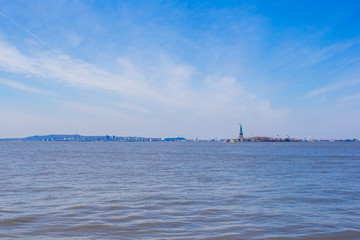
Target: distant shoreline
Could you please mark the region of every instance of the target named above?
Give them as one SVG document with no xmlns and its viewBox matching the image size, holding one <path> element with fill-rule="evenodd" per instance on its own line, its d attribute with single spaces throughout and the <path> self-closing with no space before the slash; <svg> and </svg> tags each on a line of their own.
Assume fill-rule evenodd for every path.
<svg viewBox="0 0 360 240">
<path fill-rule="evenodd" d="M 71 135 L 61 134 L 50 134 L 52 135 L 31 136 L 23 138 L 4 138 L 0 139 L 1 142 L 227 142 L 231 143 L 244 142 L 359 142 L 359 139 L 307 139 L 289 138 L 291 137 L 283 138 L 261 137 L 240 138 L 234 139 L 211 139 L 207 140 L 191 139 L 187 139 L 183 137 L 167 138 L 136 137 L 110 136 L 109 135 L 103 136 L 84 136 L 76 134 Z"/>
</svg>

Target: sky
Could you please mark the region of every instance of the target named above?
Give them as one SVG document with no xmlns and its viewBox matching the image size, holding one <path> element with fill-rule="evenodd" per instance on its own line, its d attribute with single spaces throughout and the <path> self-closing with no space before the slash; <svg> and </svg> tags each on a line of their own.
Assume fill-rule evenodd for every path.
<svg viewBox="0 0 360 240">
<path fill-rule="evenodd" d="M 243 125 L 244 137 L 259 136 L 328 139 L 360 138 L 360 1 L 342 1 L 287 1 L 283 0 L 273 1 L 172 1 L 150 0 L 119 1 L 73 0 L 0 0 L 0 138 L 53 134 L 105 135 L 155 137 L 181 137 L 202 139 L 221 138 L 237 138 L 239 131 L 239 122 Z"/>
</svg>

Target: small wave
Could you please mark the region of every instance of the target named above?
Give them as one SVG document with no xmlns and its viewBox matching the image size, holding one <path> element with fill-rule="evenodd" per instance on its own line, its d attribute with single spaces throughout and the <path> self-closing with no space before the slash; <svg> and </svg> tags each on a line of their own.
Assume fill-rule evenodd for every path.
<svg viewBox="0 0 360 240">
<path fill-rule="evenodd" d="M 197 210 L 197 214 L 202 215 L 211 215 L 220 214 L 218 213 L 223 212 L 223 210 L 217 209 L 206 209 L 198 211 Z"/>
<path fill-rule="evenodd" d="M 77 205 L 79 206 L 74 206 L 65 208 L 65 210 L 74 210 L 81 209 L 85 209 L 85 206 L 81 205 Z"/>
<path fill-rule="evenodd" d="M 126 209 L 129 207 L 121 206 L 110 206 L 106 209 L 111 210 L 121 210 Z"/>
<path fill-rule="evenodd" d="M 238 195 L 234 195 L 234 198 L 252 198 L 255 196 L 240 194 L 236 194 Z"/>
<path fill-rule="evenodd" d="M 154 222 L 152 221 L 150 222 L 142 222 L 137 224 L 138 226 L 143 227 L 159 227 L 157 226 L 161 223 Z"/>
<path fill-rule="evenodd" d="M 74 174 L 79 175 L 84 175 L 91 174 L 91 172 L 77 172 Z"/>
<path fill-rule="evenodd" d="M 32 217 L 21 217 L 19 218 L 13 218 L 0 221 L 0 226 L 3 225 L 14 226 L 23 224 L 32 222 L 36 220 L 38 218 Z"/>
<path fill-rule="evenodd" d="M 52 189 L 60 189 L 58 190 L 63 189 L 70 189 L 70 187 L 68 186 L 54 186 L 56 187 L 52 187 Z"/>
<path fill-rule="evenodd" d="M 281 216 L 277 214 L 264 214 L 266 215 L 261 215 L 262 218 L 275 218 Z"/>
<path fill-rule="evenodd" d="M 204 238 L 204 240 L 217 240 L 232 239 L 243 240 L 247 240 L 247 238 L 241 238 L 239 234 L 235 233 L 227 233 L 229 234 L 224 234 L 219 236 L 209 237 Z"/>
<path fill-rule="evenodd" d="M 301 201 L 312 203 L 323 203 L 327 202 L 331 203 L 343 201 L 341 199 L 331 198 L 299 198 L 300 202 Z"/>
<path fill-rule="evenodd" d="M 339 202 L 343 200 L 336 198 L 319 198 L 301 197 L 280 197 L 282 198 L 277 198 L 274 200 L 279 201 L 285 201 L 298 202 L 315 203 L 330 203 Z"/>
<path fill-rule="evenodd" d="M 171 202 L 171 204 L 178 205 L 190 205 L 195 203 L 195 201 L 173 201 L 175 202 Z"/>
<path fill-rule="evenodd" d="M 90 209 L 91 207 L 92 206 L 80 205 L 76 205 L 74 206 L 66 207 L 65 210 L 75 210 L 86 209 Z"/>
<path fill-rule="evenodd" d="M 146 206 L 141 207 L 141 209 L 150 210 L 156 209 L 158 208 L 153 205 L 148 205 Z"/>
<path fill-rule="evenodd" d="M 246 217 L 244 218 L 249 217 L 253 217 L 254 215 L 255 214 L 247 213 L 236 213 L 238 214 L 234 214 L 234 216 L 241 217 L 241 218 Z"/>
<path fill-rule="evenodd" d="M 93 223 L 91 224 L 83 225 L 79 225 L 68 228 L 65 228 L 62 230 L 67 231 L 71 231 L 69 232 L 76 231 L 85 231 L 83 232 L 91 231 L 95 231 L 93 230 L 100 231 L 106 230 L 110 227 L 106 224 L 97 223 Z"/>
<path fill-rule="evenodd" d="M 0 233 L 0 238 L 5 238 L 12 239 L 16 239 L 16 237 L 11 235 L 8 235 Z"/>
<path fill-rule="evenodd" d="M 312 226 L 306 225 L 290 225 L 285 227 L 280 227 L 274 228 L 274 230 L 285 233 L 291 233 L 297 230 L 302 229 L 308 228 Z"/>
<path fill-rule="evenodd" d="M 184 222 L 177 222 L 179 221 L 173 222 L 175 221 L 171 222 L 167 221 L 166 222 L 160 221 L 162 222 L 156 221 L 148 221 L 144 222 L 141 222 L 137 224 L 138 227 L 145 228 L 156 228 L 158 232 L 159 228 L 176 228 L 184 224 Z"/>
<path fill-rule="evenodd" d="M 132 215 L 122 218 L 108 218 L 107 221 L 113 223 L 128 222 L 135 220 L 142 219 L 145 217 L 138 215 Z"/>
<path fill-rule="evenodd" d="M 229 218 L 228 217 L 224 218 L 216 218 L 218 217 L 212 218 L 208 216 L 203 216 L 199 218 L 198 217 L 197 222 L 206 223 L 217 223 L 228 222 L 229 220 Z"/>
<path fill-rule="evenodd" d="M 304 237 L 300 239 L 322 239 L 327 240 L 325 239 L 337 240 L 341 240 L 345 239 L 350 240 L 356 240 L 360 239 L 360 231 L 349 230 L 345 230 L 345 231 L 329 233 L 325 233 L 309 235 L 301 236 Z"/>
<path fill-rule="evenodd" d="M 1 210 L 0 208 L 0 213 L 18 213 L 16 211 L 6 210 Z"/>
<path fill-rule="evenodd" d="M 151 195 L 153 196 L 147 196 L 142 199 L 147 200 L 173 200 L 176 198 L 172 197 L 161 196 L 157 196 Z"/>
</svg>

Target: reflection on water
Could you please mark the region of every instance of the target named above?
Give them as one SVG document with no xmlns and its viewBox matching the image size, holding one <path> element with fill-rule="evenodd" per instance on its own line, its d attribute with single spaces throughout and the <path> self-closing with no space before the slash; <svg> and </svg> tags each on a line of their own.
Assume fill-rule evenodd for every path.
<svg viewBox="0 0 360 240">
<path fill-rule="evenodd" d="M 82 143 L 0 142 L 0 237 L 6 239 L 21 238 L 32 239 L 183 239 L 360 239 L 360 143 L 167 143 Z"/>
</svg>

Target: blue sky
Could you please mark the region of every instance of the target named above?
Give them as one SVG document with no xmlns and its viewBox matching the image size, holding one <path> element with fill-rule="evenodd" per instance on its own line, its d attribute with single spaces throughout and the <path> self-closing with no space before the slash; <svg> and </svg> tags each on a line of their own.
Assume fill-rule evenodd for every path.
<svg viewBox="0 0 360 240">
<path fill-rule="evenodd" d="M 235 138 L 238 133 L 238 122 L 243 124 L 245 136 L 289 136 L 321 138 L 359 138 L 360 130 L 360 3 L 356 1 L 96 1 L 82 1 L 0 0 L 0 137 L 19 137 L 57 133 L 76 133 L 84 135 L 106 135 L 160 137 L 183 136 L 189 138 Z"/>
</svg>

